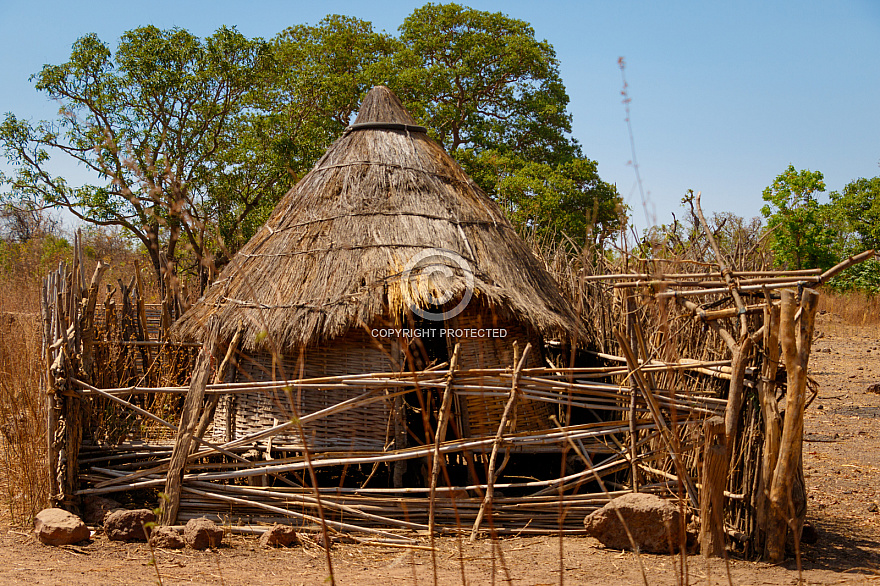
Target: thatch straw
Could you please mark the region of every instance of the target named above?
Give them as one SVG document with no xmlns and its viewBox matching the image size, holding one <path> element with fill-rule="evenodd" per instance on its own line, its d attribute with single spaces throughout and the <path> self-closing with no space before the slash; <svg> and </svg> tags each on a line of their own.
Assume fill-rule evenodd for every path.
<svg viewBox="0 0 880 586">
<path fill-rule="evenodd" d="M 254 350 L 262 339 L 270 339 L 283 351 L 332 339 L 358 324 L 370 324 L 384 316 L 398 323 L 408 305 L 433 310 L 432 298 L 459 298 L 466 292 L 470 275 L 456 263 L 449 263 L 447 277 L 401 278 L 408 261 L 420 251 L 437 248 L 451 251 L 466 260 L 473 273 L 473 295 L 547 336 L 580 337 L 584 326 L 560 295 L 557 284 L 541 266 L 498 207 L 436 142 L 420 131 L 395 95 L 384 86 L 376 87 L 366 96 L 355 124 L 338 139 L 316 165 L 279 203 L 268 222 L 238 253 L 207 292 L 175 325 L 175 334 L 182 339 L 199 339 L 209 316 L 218 315 L 222 324 L 221 339 L 231 339 L 240 322 L 244 324 L 243 349 Z"/>
</svg>

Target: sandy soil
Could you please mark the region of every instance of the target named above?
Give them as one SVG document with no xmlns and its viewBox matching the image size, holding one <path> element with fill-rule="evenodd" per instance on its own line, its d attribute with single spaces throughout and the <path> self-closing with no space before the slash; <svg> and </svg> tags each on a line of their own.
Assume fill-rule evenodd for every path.
<svg viewBox="0 0 880 586">
<path fill-rule="evenodd" d="M 865 584 L 880 580 L 880 451 L 880 396 L 866 390 L 880 379 L 880 329 L 848 326 L 829 315 L 819 315 L 811 365 L 812 375 L 821 387 L 806 416 L 804 459 L 809 495 L 808 519 L 818 530 L 819 540 L 803 548 L 803 577 L 808 584 Z M 553 537 L 505 539 L 498 544 L 500 555 L 488 539 L 471 545 L 447 538 L 437 540 L 436 567 L 429 551 L 337 543 L 331 548 L 334 574 L 338 584 L 432 584 L 435 566 L 440 584 L 582 584 L 643 584 L 639 562 L 633 554 L 606 550 L 590 538 L 566 538 L 563 543 L 564 555 L 560 558 L 560 541 Z M 56 548 L 41 545 L 23 530 L 4 527 L 0 529 L 0 584 L 156 584 L 159 580 L 147 545 L 114 543 L 98 536 L 88 545 Z M 324 553 L 317 545 L 281 550 L 261 550 L 254 538 L 233 536 L 217 551 L 156 551 L 156 561 L 163 584 L 288 585 L 329 583 Z M 798 573 L 793 559 L 779 566 L 730 559 L 729 572 L 723 560 L 706 561 L 699 556 L 688 557 L 687 584 L 798 584 Z M 683 584 L 679 558 L 651 555 L 640 556 L 649 584 Z"/>
</svg>

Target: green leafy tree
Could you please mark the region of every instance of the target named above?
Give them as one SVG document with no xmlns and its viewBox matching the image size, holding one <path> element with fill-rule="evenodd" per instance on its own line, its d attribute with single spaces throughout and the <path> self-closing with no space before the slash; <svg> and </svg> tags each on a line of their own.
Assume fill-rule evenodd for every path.
<svg viewBox="0 0 880 586">
<path fill-rule="evenodd" d="M 396 81 L 408 106 L 431 130 L 448 151 L 453 152 L 460 148 L 491 149 L 505 153 L 514 153 L 528 161 L 552 163 L 579 154 L 578 144 L 569 138 L 571 117 L 567 110 L 568 98 L 559 73 L 559 64 L 552 46 L 546 41 L 538 41 L 530 24 L 501 14 L 480 11 L 453 4 L 427 4 L 406 18 L 400 28 L 400 39 L 403 46 L 396 59 L 401 69 Z"/>
<path fill-rule="evenodd" d="M 0 128 L 0 140 L 6 156 L 18 168 L 14 176 L 1 178 L 8 188 L 3 198 L 17 201 L 41 199 L 51 205 L 65 207 L 81 220 L 99 225 L 123 227 L 145 245 L 158 277 L 167 269 L 174 273 L 181 240 L 187 244 L 198 272 L 205 276 L 210 264 L 210 245 L 220 198 L 238 198 L 230 207 L 256 207 L 266 190 L 218 190 L 216 181 L 228 173 L 232 164 L 251 166 L 235 170 L 249 181 L 266 186 L 278 181 L 248 160 L 228 156 L 238 143 L 237 118 L 245 113 L 248 94 L 269 68 L 271 57 L 265 42 L 247 39 L 233 29 L 221 28 L 204 40 L 180 29 L 162 30 L 149 25 L 123 34 L 115 55 L 94 33 L 75 41 L 69 61 L 60 65 L 47 65 L 35 76 L 36 88 L 61 104 L 60 119 L 32 124 L 8 113 Z M 52 156 L 69 157 L 93 173 L 97 182 L 77 187 L 51 173 L 49 163 Z"/>
<path fill-rule="evenodd" d="M 580 145 L 570 136 L 571 116 L 567 109 L 569 99 L 562 82 L 554 49 L 547 41 L 538 41 L 529 23 L 498 13 L 483 12 L 453 4 L 428 4 L 409 15 L 399 29 L 402 46 L 394 58 L 396 67 L 391 83 L 411 111 L 489 195 L 499 200 L 519 225 L 549 233 L 565 234 L 582 244 L 589 235 L 598 238 L 620 226 L 624 207 L 615 187 L 600 180 L 596 163 L 583 156 Z"/>
<path fill-rule="evenodd" d="M 816 267 L 827 268 L 835 263 L 836 258 L 833 248 L 835 233 L 828 221 L 833 216 L 830 207 L 819 203 L 816 196 L 826 190 L 822 172 L 805 170 L 799 171 L 791 165 L 764 190 L 763 199 L 768 203 L 762 207 L 762 214 L 768 221 L 770 233 L 770 244 L 777 265 L 793 269 L 812 268 Z"/>
<path fill-rule="evenodd" d="M 329 15 L 316 26 L 298 25 L 287 28 L 272 40 L 278 68 L 267 89 L 269 94 L 261 105 L 267 110 L 281 117 L 285 130 L 297 133 L 308 132 L 305 136 L 288 135 L 289 158 L 303 165 L 304 170 L 325 151 L 324 146 L 336 139 L 351 121 L 367 91 L 377 84 L 385 83 L 393 64 L 392 57 L 399 48 L 399 42 L 389 34 L 375 32 L 369 22 L 347 16 Z M 313 150 L 302 150 L 304 146 Z"/>
<path fill-rule="evenodd" d="M 299 25 L 286 29 L 272 41 L 278 68 L 265 91 L 261 107 L 273 152 L 282 154 L 291 174 L 298 177 L 313 164 L 350 121 L 365 93 L 376 84 L 388 84 L 402 99 L 410 111 L 483 188 L 507 208 L 515 222 L 547 232 L 565 232 L 582 242 L 588 233 L 600 235 L 619 227 L 622 205 L 614 187 L 600 180 L 596 163 L 583 156 L 577 142 L 570 138 L 571 117 L 567 110 L 568 101 L 552 45 L 535 39 L 533 29 L 526 23 L 501 14 L 478 11 L 452 4 L 427 5 L 414 11 L 401 25 L 399 38 L 375 32 L 370 23 L 350 17 L 330 15 L 316 26 Z"/>
<path fill-rule="evenodd" d="M 280 197 L 304 175 L 350 122 L 366 92 L 376 83 L 383 83 L 391 66 L 391 57 L 400 43 L 387 34 L 374 32 L 369 22 L 345 16 L 330 15 L 314 26 L 300 25 L 289 27 L 274 37 L 270 43 L 273 67 L 260 80 L 259 86 L 250 95 L 248 113 L 236 119 L 238 142 L 227 152 L 228 162 L 226 174 L 215 178 L 215 188 L 231 194 L 247 191 L 255 195 L 247 198 L 224 197 L 215 199 L 220 233 L 229 249 L 235 250 L 248 240 L 265 221 Z M 254 177 L 274 178 L 275 182 L 267 191 L 268 181 L 253 181 Z M 245 201 L 259 203 L 250 207 L 243 205 Z M 262 169 L 262 176 L 252 173 L 257 168 Z"/>
<path fill-rule="evenodd" d="M 146 247 L 158 275 L 186 261 L 206 281 L 209 270 L 220 265 L 258 229 L 278 201 L 344 130 L 370 86 L 387 83 L 489 195 L 497 199 L 521 225 L 581 241 L 605 235 L 623 222 L 623 206 L 615 187 L 600 180 L 596 163 L 584 156 L 572 136 L 568 100 L 552 45 L 535 39 L 533 28 L 523 21 L 459 6 L 429 4 L 413 12 L 401 25 L 399 38 L 374 31 L 370 22 L 343 16 L 329 16 L 315 26 L 300 25 L 287 28 L 270 42 L 247 39 L 232 29 L 223 28 L 204 40 L 184 31 L 142 27 L 124 34 L 115 55 L 93 34 L 76 41 L 68 63 L 47 66 L 35 77 L 37 87 L 63 106 L 59 120 L 32 124 L 8 114 L 0 129 L 0 145 L 18 172 L 3 178 L 5 201 L 41 201 L 68 208 L 85 222 L 125 228 Z M 51 173 L 50 157 L 72 157 L 99 179 L 77 188 Z"/>
<path fill-rule="evenodd" d="M 878 249 L 880 245 L 880 176 L 871 179 L 859 178 L 847 184 L 841 192 L 830 192 L 832 221 L 828 222 L 835 231 L 835 251 L 840 258 L 856 254 L 868 249 Z M 829 281 L 829 286 L 838 291 L 858 290 L 874 294 L 880 292 L 880 262 L 875 258 L 849 268 Z"/>
<path fill-rule="evenodd" d="M 841 252 L 846 255 L 866 249 L 880 249 L 880 176 L 871 179 L 859 178 L 846 185 L 841 193 L 834 192 L 830 194 L 834 210 L 843 224 L 841 228 L 844 235 Z"/>
<path fill-rule="evenodd" d="M 486 151 L 477 156 L 471 150 L 458 153 L 478 184 L 488 186 L 513 223 L 546 237 L 568 237 L 581 247 L 587 240 L 600 243 L 619 227 L 624 207 L 615 188 L 600 179 L 596 162 L 583 157 L 575 157 L 557 164 L 524 161 L 518 157 L 501 155 L 494 151 Z"/>
</svg>

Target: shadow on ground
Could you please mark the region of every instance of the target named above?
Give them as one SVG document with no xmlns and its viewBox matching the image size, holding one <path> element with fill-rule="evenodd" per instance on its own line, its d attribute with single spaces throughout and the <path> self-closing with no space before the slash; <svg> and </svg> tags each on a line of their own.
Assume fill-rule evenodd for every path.
<svg viewBox="0 0 880 586">
<path fill-rule="evenodd" d="M 818 540 L 813 544 L 802 544 L 802 563 L 804 569 L 821 569 L 847 573 L 874 575 L 880 575 L 880 543 L 873 539 L 859 534 L 857 528 L 846 522 L 824 515 L 809 519 L 818 531 Z M 784 566 L 795 571 L 797 563 L 793 560 L 788 560 Z"/>
</svg>

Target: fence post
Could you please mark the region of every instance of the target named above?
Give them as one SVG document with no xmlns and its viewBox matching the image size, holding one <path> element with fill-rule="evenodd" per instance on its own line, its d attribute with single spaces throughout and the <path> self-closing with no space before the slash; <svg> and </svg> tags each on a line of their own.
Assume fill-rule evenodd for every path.
<svg viewBox="0 0 880 586">
<path fill-rule="evenodd" d="M 712 417 L 704 422 L 704 440 L 702 474 L 702 489 L 700 493 L 700 517 L 701 521 L 700 538 L 701 553 L 707 557 L 721 557 L 725 551 L 724 527 L 723 495 L 727 479 L 728 460 L 727 451 L 727 439 L 725 431 L 725 421 L 720 417 Z"/>
</svg>

